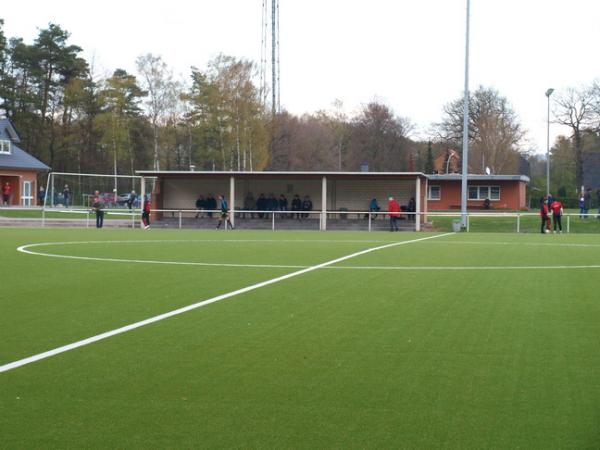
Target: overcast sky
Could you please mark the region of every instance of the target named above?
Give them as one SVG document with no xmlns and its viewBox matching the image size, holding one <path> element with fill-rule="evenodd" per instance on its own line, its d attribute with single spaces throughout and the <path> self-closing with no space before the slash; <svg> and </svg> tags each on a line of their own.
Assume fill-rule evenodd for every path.
<svg viewBox="0 0 600 450">
<path fill-rule="evenodd" d="M 464 61 L 466 0 L 280 0 L 281 106 L 294 114 L 332 108 L 334 99 L 342 100 L 347 114 L 374 99 L 385 102 L 399 115 L 410 118 L 417 126 L 416 137 L 425 137 L 430 124 L 440 120 L 444 104 L 461 96 L 464 83 Z M 5 33 L 8 37 L 19 36 L 31 43 L 40 29 L 52 21 L 72 33 L 70 42 L 83 47 L 85 59 L 94 60 L 96 72 L 109 74 L 117 67 L 135 73 L 135 58 L 144 53 L 159 54 L 182 79 L 188 77 L 190 65 L 204 68 L 209 60 L 219 53 L 260 61 L 262 0 L 128 1 L 77 2 L 64 0 L 5 2 L 0 13 L 5 22 Z M 495 88 L 509 100 L 529 134 L 528 149 L 546 152 L 546 88 L 553 87 L 559 92 L 569 86 L 578 87 L 600 77 L 600 2 L 592 0 L 471 0 L 471 55 L 470 90 L 480 85 Z M 551 137 L 567 131 L 551 124 Z"/>
</svg>

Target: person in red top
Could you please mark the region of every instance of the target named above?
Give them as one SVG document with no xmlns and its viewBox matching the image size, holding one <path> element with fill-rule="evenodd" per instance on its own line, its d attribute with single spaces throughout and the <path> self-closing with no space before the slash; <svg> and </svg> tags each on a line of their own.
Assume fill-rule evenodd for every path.
<svg viewBox="0 0 600 450">
<path fill-rule="evenodd" d="M 151 203 L 150 198 L 146 197 L 143 204 L 142 219 L 143 224 L 145 229 L 149 229 L 150 227 L 150 221 Z"/>
<path fill-rule="evenodd" d="M 541 233 L 549 232 L 550 231 L 550 227 L 549 208 L 547 204 L 547 198 L 543 197 L 540 203 L 541 230 Z"/>
<path fill-rule="evenodd" d="M 10 205 L 10 199 L 12 191 L 12 188 L 9 182 L 7 182 L 2 186 L 3 205 Z"/>
<path fill-rule="evenodd" d="M 550 206 L 552 212 L 553 224 L 553 230 L 555 234 L 557 230 L 557 224 L 559 229 L 559 233 L 562 233 L 562 228 L 561 219 L 563 212 L 563 205 L 559 200 L 555 198 Z"/>
<path fill-rule="evenodd" d="M 400 214 L 401 209 L 399 204 L 393 197 L 389 197 L 388 206 L 388 210 L 390 218 L 390 231 L 399 231 L 398 222 Z"/>
</svg>

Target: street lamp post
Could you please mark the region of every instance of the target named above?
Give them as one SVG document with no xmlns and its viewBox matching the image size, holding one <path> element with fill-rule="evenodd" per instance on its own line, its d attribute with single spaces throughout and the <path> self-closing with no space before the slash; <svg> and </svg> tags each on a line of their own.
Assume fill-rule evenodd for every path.
<svg viewBox="0 0 600 450">
<path fill-rule="evenodd" d="M 546 197 L 549 197 L 550 193 L 550 97 L 554 90 L 553 88 L 549 88 L 545 93 L 547 100 L 547 155 L 546 176 L 547 180 L 546 181 L 547 186 L 546 187 Z"/>
</svg>

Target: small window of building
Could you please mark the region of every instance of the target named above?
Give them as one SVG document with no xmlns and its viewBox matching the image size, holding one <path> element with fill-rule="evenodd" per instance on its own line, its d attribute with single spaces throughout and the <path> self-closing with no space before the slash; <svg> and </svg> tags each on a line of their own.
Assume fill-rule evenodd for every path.
<svg viewBox="0 0 600 450">
<path fill-rule="evenodd" d="M 500 200 L 500 187 L 498 186 L 494 186 L 490 187 L 490 200 Z"/>
<path fill-rule="evenodd" d="M 500 200 L 501 196 L 501 191 L 499 186 L 469 186 L 468 190 L 469 196 L 469 200 L 483 200 L 488 199 L 491 201 L 496 201 Z"/>
<path fill-rule="evenodd" d="M 441 187 L 439 186 L 430 185 L 428 191 L 428 200 L 440 200 L 441 198 Z"/>
<path fill-rule="evenodd" d="M 8 140 L 2 139 L 4 140 L 0 140 L 0 154 L 11 154 L 11 142 Z"/>
</svg>

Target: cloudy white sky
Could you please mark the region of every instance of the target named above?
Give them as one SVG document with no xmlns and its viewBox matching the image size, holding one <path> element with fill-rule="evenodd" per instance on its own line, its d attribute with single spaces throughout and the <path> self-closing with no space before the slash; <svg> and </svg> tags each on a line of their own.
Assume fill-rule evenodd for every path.
<svg viewBox="0 0 600 450">
<path fill-rule="evenodd" d="M 284 108 L 296 114 L 331 108 L 335 99 L 342 100 L 346 111 L 351 114 L 364 104 L 374 99 L 385 102 L 399 115 L 408 117 L 418 126 L 417 135 L 424 136 L 432 122 L 440 121 L 443 105 L 461 96 L 464 82 L 465 0 L 280 0 L 281 102 Z M 260 61 L 262 0 L 179 0 L 161 1 L 105 0 L 101 2 L 81 2 L 54 0 L 10 2 L 3 4 L 0 16 L 5 19 L 5 35 L 22 37 L 30 44 L 40 28 L 53 21 L 72 33 L 71 42 L 84 48 L 84 57 L 94 61 L 98 73 L 108 73 L 119 67 L 135 73 L 134 58 L 143 53 L 159 54 L 184 79 L 192 65 L 203 68 L 218 52 Z M 559 92 L 569 86 L 578 87 L 600 77 L 598 50 L 600 39 L 600 2 L 592 0 L 471 0 L 471 56 L 470 89 L 482 85 L 495 88 L 509 100 L 529 134 L 528 149 L 546 152 L 546 88 L 553 87 Z M 551 125 L 551 137 L 566 131 Z"/>
</svg>

